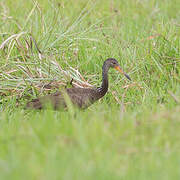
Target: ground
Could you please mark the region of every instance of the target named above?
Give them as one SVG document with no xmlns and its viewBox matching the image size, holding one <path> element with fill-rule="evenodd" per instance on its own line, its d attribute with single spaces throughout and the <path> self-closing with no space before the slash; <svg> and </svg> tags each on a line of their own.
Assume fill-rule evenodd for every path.
<svg viewBox="0 0 180 180">
<path fill-rule="evenodd" d="M 114 179 L 180 179 L 180 173 L 180 136 L 179 132 L 180 126 L 180 18 L 180 0 L 149 1 L 143 0 L 114 0 L 108 1 L 104 0 L 92 1 L 81 0 L 57 1 L 41 0 L 37 1 L 9 0 L 1 0 L 0 5 L 0 82 L 0 179 L 7 179 Z M 68 73 L 78 82 L 87 82 L 98 87 L 101 83 L 102 66 L 104 59 L 112 57 L 117 59 L 124 70 L 132 78 L 131 82 L 113 70 L 110 70 L 109 77 L 110 85 L 107 95 L 102 99 L 84 111 L 71 107 L 66 111 L 54 111 L 50 109 L 41 111 L 25 110 L 24 107 L 28 99 L 36 97 L 48 92 L 38 86 L 41 84 L 55 82 L 67 84 L 71 79 L 65 76 L 64 72 Z"/>
</svg>

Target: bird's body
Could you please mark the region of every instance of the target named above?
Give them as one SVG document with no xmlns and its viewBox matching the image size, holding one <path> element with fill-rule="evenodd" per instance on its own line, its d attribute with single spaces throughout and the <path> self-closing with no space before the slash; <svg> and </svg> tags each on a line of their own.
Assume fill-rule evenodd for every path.
<svg viewBox="0 0 180 180">
<path fill-rule="evenodd" d="M 97 89 L 83 88 L 69 88 L 61 91 L 58 91 L 55 93 L 38 98 L 31 101 L 27 104 L 27 107 L 32 108 L 39 109 L 43 109 L 48 104 L 53 105 L 51 106 L 55 109 L 66 107 L 66 101 L 68 101 L 68 99 L 66 99 L 66 93 L 73 104 L 78 107 L 83 109 L 88 107 L 88 106 L 92 104 L 96 101 L 102 97 L 100 96 L 95 96 L 98 94 L 98 90 Z"/>
<path fill-rule="evenodd" d="M 73 104 L 78 107 L 83 109 L 86 108 L 105 95 L 108 89 L 108 71 L 110 67 L 112 67 L 116 69 L 122 73 L 129 79 L 130 79 L 128 75 L 123 72 L 120 68 L 119 64 L 118 64 L 117 60 L 113 59 L 114 58 L 110 58 L 106 60 L 103 65 L 103 69 L 102 76 L 103 78 L 101 87 L 97 88 L 68 88 L 61 91 L 56 92 L 56 93 L 44 96 L 33 100 L 27 103 L 27 108 L 40 109 L 42 109 L 46 107 L 46 105 L 50 103 L 54 109 L 58 109 L 66 107 L 67 105 L 68 98 L 71 100 L 72 104 Z"/>
</svg>

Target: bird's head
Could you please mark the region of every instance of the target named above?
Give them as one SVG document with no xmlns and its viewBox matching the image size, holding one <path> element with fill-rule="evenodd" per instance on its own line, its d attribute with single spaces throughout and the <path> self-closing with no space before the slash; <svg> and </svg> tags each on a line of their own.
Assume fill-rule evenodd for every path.
<svg viewBox="0 0 180 180">
<path fill-rule="evenodd" d="M 113 58 L 108 58 L 105 62 L 107 65 L 108 66 L 115 69 L 121 73 L 121 74 L 125 75 L 127 79 L 131 80 L 131 79 L 122 69 L 119 64 L 117 60 Z"/>
</svg>

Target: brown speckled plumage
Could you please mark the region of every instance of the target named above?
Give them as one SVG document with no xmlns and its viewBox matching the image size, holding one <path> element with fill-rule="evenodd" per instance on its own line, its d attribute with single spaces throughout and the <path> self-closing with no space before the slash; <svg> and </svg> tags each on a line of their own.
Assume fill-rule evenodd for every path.
<svg viewBox="0 0 180 180">
<path fill-rule="evenodd" d="M 65 100 L 66 94 L 67 94 L 72 103 L 73 104 L 78 107 L 83 109 L 86 108 L 105 95 L 108 89 L 108 71 L 110 67 L 114 68 L 122 73 L 130 80 L 130 77 L 121 70 L 119 65 L 116 59 L 112 58 L 109 58 L 104 62 L 102 70 L 102 76 L 103 78 L 101 87 L 93 89 L 89 88 L 68 88 L 63 91 L 56 92 L 56 93 L 44 96 L 33 100 L 27 103 L 27 108 L 36 109 L 44 109 L 49 102 L 53 107 L 55 109 L 66 107 L 66 104 L 67 100 Z"/>
</svg>

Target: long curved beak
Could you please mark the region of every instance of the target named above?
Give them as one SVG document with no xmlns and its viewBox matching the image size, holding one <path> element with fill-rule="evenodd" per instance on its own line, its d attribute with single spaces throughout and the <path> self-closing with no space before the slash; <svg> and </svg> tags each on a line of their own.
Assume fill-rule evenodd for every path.
<svg viewBox="0 0 180 180">
<path fill-rule="evenodd" d="M 122 70 L 120 66 L 115 66 L 114 68 L 120 72 L 121 74 L 125 75 L 126 78 L 130 80 L 132 79 Z"/>
</svg>

